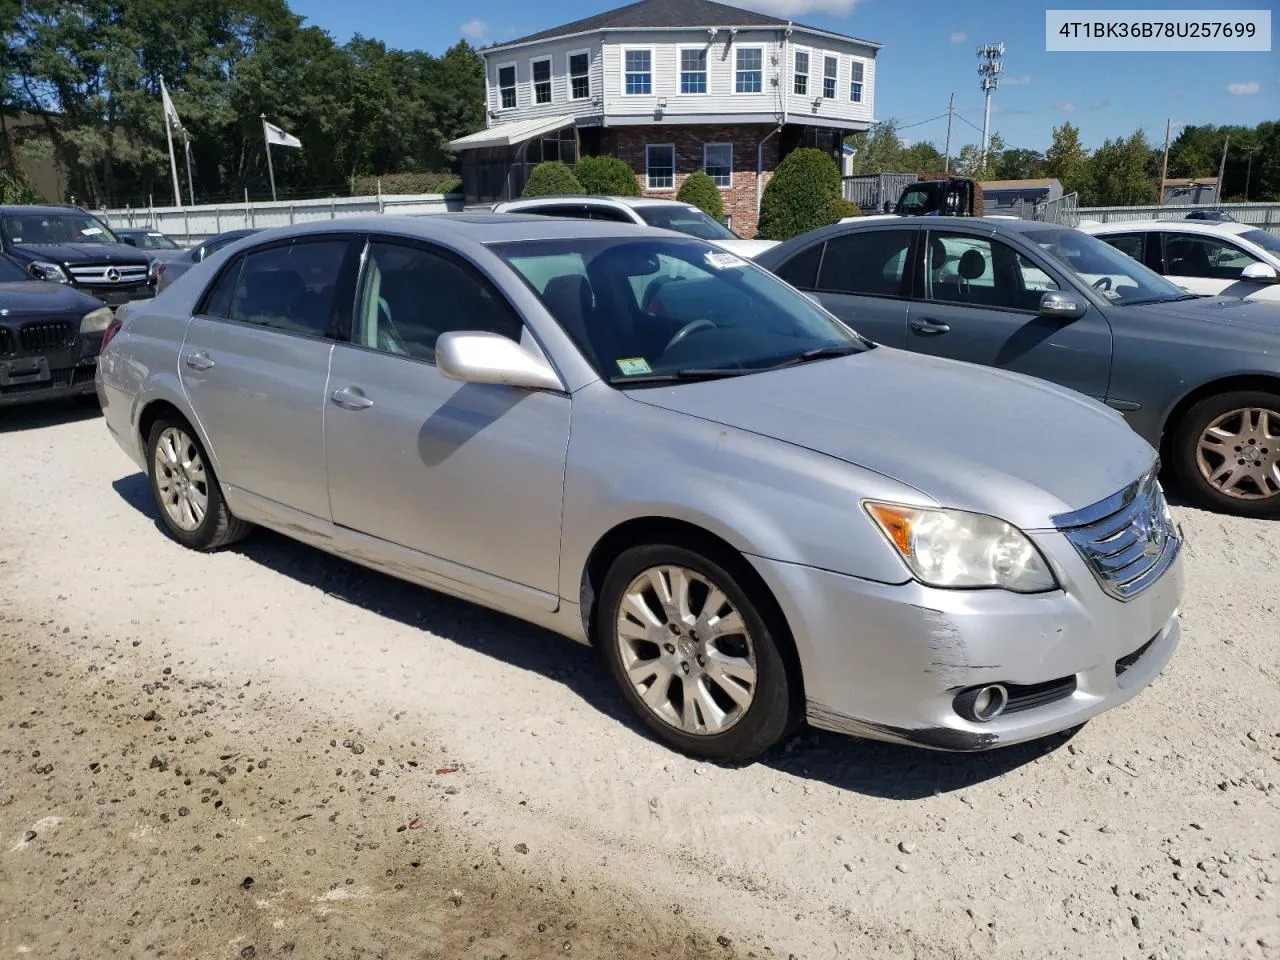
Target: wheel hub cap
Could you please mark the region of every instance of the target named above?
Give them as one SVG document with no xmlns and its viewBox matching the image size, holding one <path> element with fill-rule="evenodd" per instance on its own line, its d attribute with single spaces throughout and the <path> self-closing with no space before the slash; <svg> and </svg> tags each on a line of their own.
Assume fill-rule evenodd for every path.
<svg viewBox="0 0 1280 960">
<path fill-rule="evenodd" d="M 1224 495 L 1243 500 L 1264 500 L 1280 495 L 1280 412 L 1262 408 L 1243 408 L 1226 413 L 1214 420 L 1201 435 L 1196 452 L 1197 467 L 1205 481 Z"/>
</svg>

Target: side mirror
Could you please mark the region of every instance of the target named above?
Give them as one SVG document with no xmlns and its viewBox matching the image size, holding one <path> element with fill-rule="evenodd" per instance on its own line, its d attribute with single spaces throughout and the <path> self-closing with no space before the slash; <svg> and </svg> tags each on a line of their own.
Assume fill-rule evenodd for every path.
<svg viewBox="0 0 1280 960">
<path fill-rule="evenodd" d="M 1043 294 L 1040 303 L 1039 312 L 1040 316 L 1067 321 L 1076 320 L 1083 316 L 1086 311 L 1085 305 L 1068 294 L 1058 291 L 1051 291 Z"/>
<path fill-rule="evenodd" d="M 529 389 L 564 390 L 563 385 L 553 368 L 544 360 L 531 354 L 515 341 L 494 333 L 477 331 L 450 331 L 440 335 L 436 343 L 436 365 L 441 374 L 449 378 L 466 382 L 498 384 Z"/>
<path fill-rule="evenodd" d="M 1259 262 L 1255 262 L 1244 268 L 1241 275 L 1241 279 L 1259 282 L 1269 282 L 1273 283 L 1280 279 L 1280 275 L 1274 267 L 1269 264 Z"/>
</svg>

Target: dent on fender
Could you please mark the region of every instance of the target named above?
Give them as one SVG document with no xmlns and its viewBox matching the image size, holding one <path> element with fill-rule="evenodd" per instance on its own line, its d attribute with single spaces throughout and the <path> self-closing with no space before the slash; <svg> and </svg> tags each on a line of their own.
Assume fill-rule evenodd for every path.
<svg viewBox="0 0 1280 960">
<path fill-rule="evenodd" d="M 1000 664 L 973 664 L 969 658 L 968 649 L 961 632 L 945 613 L 934 608 L 912 605 L 921 615 L 928 629 L 928 641 L 931 653 L 930 666 L 925 672 L 937 675 L 939 688 L 945 690 L 963 687 L 968 681 L 968 673 L 975 669 L 997 669 Z"/>
</svg>

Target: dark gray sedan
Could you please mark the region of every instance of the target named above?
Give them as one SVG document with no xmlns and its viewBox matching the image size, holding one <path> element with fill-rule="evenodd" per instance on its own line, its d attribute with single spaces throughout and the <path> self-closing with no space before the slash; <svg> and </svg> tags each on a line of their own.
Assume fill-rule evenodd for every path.
<svg viewBox="0 0 1280 960">
<path fill-rule="evenodd" d="M 883 344 L 921 353 L 1004 368 L 1052 381 L 1102 401 L 1124 414 L 1131 426 L 1160 451 L 1188 494 L 1203 506 L 1251 517 L 1280 518 L 1280 308 L 1271 303 L 1191 295 L 1098 239 L 1069 228 L 1028 221 L 960 218 L 913 217 L 840 223 L 797 237 L 761 254 L 756 261 L 804 291 L 863 334 Z M 1027 431 L 1054 431 L 1054 423 L 1027 420 Z"/>
<path fill-rule="evenodd" d="M 169 286 L 190 269 L 232 243 L 256 232 L 257 228 L 242 228 L 224 232 L 202 242 L 176 257 L 164 261 L 156 265 L 157 294 Z"/>
</svg>

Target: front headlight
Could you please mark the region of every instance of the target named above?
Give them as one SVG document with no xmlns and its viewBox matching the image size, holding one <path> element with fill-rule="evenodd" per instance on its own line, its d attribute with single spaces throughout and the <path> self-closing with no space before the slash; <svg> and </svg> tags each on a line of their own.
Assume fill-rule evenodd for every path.
<svg viewBox="0 0 1280 960">
<path fill-rule="evenodd" d="M 61 265 L 55 263 L 42 261 L 32 261 L 28 267 L 28 271 L 38 279 L 62 283 L 69 283 L 70 279 Z"/>
<path fill-rule="evenodd" d="M 1000 588 L 1019 593 L 1038 593 L 1054 589 L 1059 585 L 1041 553 L 1021 530 L 995 517 L 955 510 L 917 507 L 878 502 L 866 502 L 865 507 L 872 519 L 918 580 L 929 586 L 945 588 Z"/>
<path fill-rule="evenodd" d="M 104 306 L 87 313 L 82 319 L 80 326 L 80 334 L 96 333 L 105 331 L 112 321 L 114 314 L 110 308 Z"/>
</svg>

